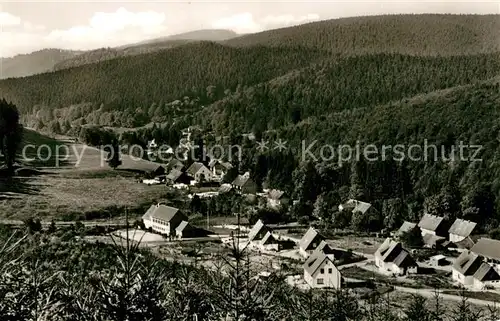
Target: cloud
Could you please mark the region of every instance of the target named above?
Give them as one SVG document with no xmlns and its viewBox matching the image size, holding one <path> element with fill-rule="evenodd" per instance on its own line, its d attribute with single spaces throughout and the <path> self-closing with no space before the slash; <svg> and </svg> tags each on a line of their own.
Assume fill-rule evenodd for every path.
<svg viewBox="0 0 500 321">
<path fill-rule="evenodd" d="M 17 26 L 21 24 L 21 20 L 20 17 L 15 16 L 7 12 L 4 12 L 0 11 L 0 25 L 1 27 L 10 26 Z"/>
<path fill-rule="evenodd" d="M 166 19 L 165 14 L 152 11 L 136 12 L 130 12 L 124 8 L 120 8 L 116 11 L 111 13 L 99 12 L 95 13 L 89 20 L 88 25 L 75 26 L 64 30 L 53 30 L 44 38 L 49 42 L 59 44 L 65 48 L 78 49 L 89 49 L 101 47 L 115 46 L 142 40 L 148 36 L 157 35 L 163 33 L 167 29 L 164 23 Z"/>
<path fill-rule="evenodd" d="M 256 21 L 251 13 L 241 13 L 228 17 L 222 18 L 213 22 L 211 27 L 219 29 L 229 29 L 239 33 L 251 33 L 258 32 L 270 29 L 292 26 L 309 22 L 320 20 L 320 16 L 317 14 L 308 14 L 303 16 L 285 15 L 270 15 Z"/>
</svg>

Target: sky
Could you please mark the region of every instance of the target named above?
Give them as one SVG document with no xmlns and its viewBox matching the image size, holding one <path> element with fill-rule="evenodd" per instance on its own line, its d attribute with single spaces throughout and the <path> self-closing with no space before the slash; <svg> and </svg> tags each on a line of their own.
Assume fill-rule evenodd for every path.
<svg viewBox="0 0 500 321">
<path fill-rule="evenodd" d="M 162 1 L 98 2 L 91 0 L 83 1 L 12 1 L 0 0 L 0 57 L 7 57 L 28 53 L 45 48 L 55 48 L 79 50 L 89 50 L 98 48 L 118 46 L 199 29 L 229 29 L 239 33 L 251 33 L 315 21 L 355 16 L 406 13 L 500 14 L 500 0 L 466 2 L 462 1 L 420 1 L 416 2 L 402 1 L 381 2 L 377 1 L 305 1 L 301 0 L 289 1 Z"/>
</svg>

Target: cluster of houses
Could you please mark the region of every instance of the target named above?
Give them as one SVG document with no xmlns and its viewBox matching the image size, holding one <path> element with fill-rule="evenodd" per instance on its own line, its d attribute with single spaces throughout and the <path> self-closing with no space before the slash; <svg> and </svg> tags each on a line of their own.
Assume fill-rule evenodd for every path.
<svg viewBox="0 0 500 321">
<path fill-rule="evenodd" d="M 454 250 L 461 252 L 459 257 L 452 264 L 452 280 L 461 285 L 479 290 L 487 288 L 500 288 L 500 241 L 487 238 L 481 238 L 475 241 L 472 234 L 478 223 L 462 219 L 456 219 L 450 227 L 445 218 L 429 214 L 425 214 L 418 223 L 404 222 L 400 229 L 394 234 L 396 240 L 406 233 L 415 229 L 419 231 L 424 243 L 424 247 Z M 388 238 L 377 251 L 375 255 L 376 265 L 382 271 L 389 272 L 396 275 L 411 273 L 417 273 L 418 266 L 408 251 L 403 248 L 400 242 Z M 437 255 L 431 258 L 431 265 L 438 266 L 446 259 L 444 255 Z"/>
<path fill-rule="evenodd" d="M 343 279 L 339 270 L 335 264 L 335 260 L 341 255 L 341 251 L 331 248 L 326 241 L 324 237 L 313 228 L 311 226 L 298 243 L 299 252 L 306 260 L 303 266 L 304 276 L 304 280 L 311 288 L 329 288 L 340 289 L 343 283 Z M 272 229 L 259 220 L 257 221 L 248 234 L 248 245 L 259 250 L 265 250 L 280 251 L 284 249 L 290 249 L 295 246 L 295 242 L 282 239 L 274 234 Z"/>
</svg>

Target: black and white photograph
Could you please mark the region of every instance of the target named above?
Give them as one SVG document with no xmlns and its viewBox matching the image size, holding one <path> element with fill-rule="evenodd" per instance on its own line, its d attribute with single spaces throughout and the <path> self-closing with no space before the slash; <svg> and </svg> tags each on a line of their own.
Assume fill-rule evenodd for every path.
<svg viewBox="0 0 500 321">
<path fill-rule="evenodd" d="M 257 0 L 227 1 L 189 0 L 80 1 L 0 0 L 0 321 L 500 321 L 500 0 L 482 1 Z"/>
</svg>

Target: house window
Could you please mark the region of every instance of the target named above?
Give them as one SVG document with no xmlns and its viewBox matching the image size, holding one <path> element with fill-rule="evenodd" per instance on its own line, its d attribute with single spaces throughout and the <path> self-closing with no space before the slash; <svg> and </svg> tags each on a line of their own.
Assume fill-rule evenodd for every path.
<svg viewBox="0 0 500 321">
<path fill-rule="evenodd" d="M 324 268 L 320 269 L 320 274 L 324 274 L 324 269 L 322 269 Z"/>
<path fill-rule="evenodd" d="M 329 274 L 332 274 L 332 268 L 329 268 L 328 271 Z"/>
<path fill-rule="evenodd" d="M 324 284 L 324 280 L 322 278 L 318 278 L 317 280 L 317 284 L 319 285 L 323 285 Z"/>
</svg>

